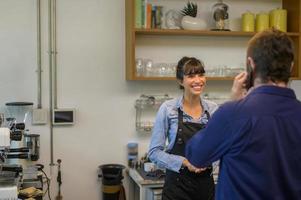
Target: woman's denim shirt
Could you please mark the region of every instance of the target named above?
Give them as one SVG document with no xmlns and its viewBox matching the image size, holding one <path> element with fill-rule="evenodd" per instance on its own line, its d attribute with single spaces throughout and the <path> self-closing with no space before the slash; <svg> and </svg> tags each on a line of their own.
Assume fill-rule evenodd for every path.
<svg viewBox="0 0 301 200">
<path fill-rule="evenodd" d="M 203 108 L 203 113 L 199 119 L 194 119 L 183 111 L 183 97 L 180 97 L 175 99 L 169 100 L 163 103 L 159 109 L 156 118 L 152 134 L 148 155 L 151 161 L 157 164 L 158 167 L 162 168 L 166 168 L 179 173 L 182 163 L 185 158 L 182 156 L 170 154 L 168 153 L 174 145 L 177 133 L 178 125 L 178 108 L 180 108 L 183 112 L 183 122 L 192 122 L 196 123 L 207 124 L 208 120 L 207 116 L 205 113 L 206 110 L 211 116 L 215 112 L 218 107 L 216 103 L 201 98 L 201 104 Z"/>
</svg>

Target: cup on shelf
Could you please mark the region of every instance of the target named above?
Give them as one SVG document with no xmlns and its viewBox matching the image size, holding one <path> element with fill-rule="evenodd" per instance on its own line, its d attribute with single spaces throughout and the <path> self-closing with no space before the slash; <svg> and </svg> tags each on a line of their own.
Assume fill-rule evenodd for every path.
<svg viewBox="0 0 301 200">
<path fill-rule="evenodd" d="M 136 61 L 136 75 L 140 77 L 141 76 L 143 76 L 144 72 L 144 68 L 145 68 L 143 59 L 141 58 L 137 58 Z"/>
<path fill-rule="evenodd" d="M 155 67 L 154 71 L 155 75 L 155 76 L 162 77 L 175 77 L 176 69 L 176 64 L 174 63 L 157 63 L 154 65 Z"/>
<path fill-rule="evenodd" d="M 217 65 L 219 66 L 214 66 L 207 68 L 206 69 L 206 76 L 209 77 L 234 77 L 245 70 L 244 67 L 230 67 L 226 65 Z"/>
<path fill-rule="evenodd" d="M 167 75 L 167 67 L 166 63 L 160 63 L 158 67 L 159 68 L 158 72 L 158 76 L 162 77 L 166 77 Z"/>
<path fill-rule="evenodd" d="M 177 63 L 168 63 L 167 66 L 167 76 L 170 77 L 175 77 L 176 75 L 176 69 Z"/>
<path fill-rule="evenodd" d="M 163 77 L 167 76 L 167 64 L 165 63 L 157 63 L 155 64 L 154 65 L 154 71 L 153 69 L 154 76 Z"/>
<path fill-rule="evenodd" d="M 153 65 L 153 61 L 150 59 L 145 59 L 145 66 L 144 75 L 145 77 L 149 77 L 153 76 L 153 69 L 154 71 L 153 67 L 154 69 Z"/>
<path fill-rule="evenodd" d="M 214 68 L 212 67 L 206 67 L 205 70 L 205 75 L 208 77 L 213 77 L 214 75 Z"/>
<path fill-rule="evenodd" d="M 143 76 L 144 77 L 153 77 L 151 76 L 158 77 L 175 77 L 176 71 L 176 63 L 154 63 L 153 60 L 149 59 L 146 59 L 138 58 L 134 61 L 136 61 L 136 75 L 139 77 Z"/>
</svg>

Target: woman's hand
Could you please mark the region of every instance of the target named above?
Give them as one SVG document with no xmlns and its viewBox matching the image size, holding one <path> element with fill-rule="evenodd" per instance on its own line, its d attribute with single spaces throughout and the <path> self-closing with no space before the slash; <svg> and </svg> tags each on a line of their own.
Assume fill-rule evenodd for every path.
<svg viewBox="0 0 301 200">
<path fill-rule="evenodd" d="M 245 72 L 241 72 L 241 73 L 237 75 L 234 79 L 233 85 L 231 91 L 231 99 L 234 100 L 238 100 L 244 98 L 246 96 L 247 92 L 245 83 L 247 79 L 247 73 Z"/>
<path fill-rule="evenodd" d="M 200 173 L 206 170 L 206 168 L 198 168 L 194 166 L 186 159 L 184 159 L 182 164 L 185 168 L 186 166 L 190 172 L 199 173 Z"/>
</svg>

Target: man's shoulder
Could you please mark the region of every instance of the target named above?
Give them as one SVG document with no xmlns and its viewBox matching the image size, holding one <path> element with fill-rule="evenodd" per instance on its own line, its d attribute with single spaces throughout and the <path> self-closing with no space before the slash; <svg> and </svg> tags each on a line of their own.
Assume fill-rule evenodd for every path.
<svg viewBox="0 0 301 200">
<path fill-rule="evenodd" d="M 245 103 L 243 100 L 239 100 L 237 101 L 230 101 L 223 103 L 225 104 L 220 105 L 215 114 L 219 114 L 217 115 L 225 117 L 229 120 L 233 120 L 238 117 L 239 118 L 245 116 L 246 112 L 245 113 L 246 107 Z"/>
<path fill-rule="evenodd" d="M 241 101 L 240 100 L 238 101 L 228 101 L 224 103 L 219 107 L 223 109 L 229 110 L 233 109 L 241 105 Z"/>
</svg>

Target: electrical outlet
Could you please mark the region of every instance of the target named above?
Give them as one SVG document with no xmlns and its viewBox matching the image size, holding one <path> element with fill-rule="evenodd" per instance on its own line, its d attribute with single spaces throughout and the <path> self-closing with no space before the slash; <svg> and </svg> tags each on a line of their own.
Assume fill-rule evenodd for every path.
<svg viewBox="0 0 301 200">
<path fill-rule="evenodd" d="M 48 113 L 46 109 L 33 109 L 32 114 L 32 124 L 35 125 L 43 125 L 47 124 L 48 117 Z"/>
</svg>

